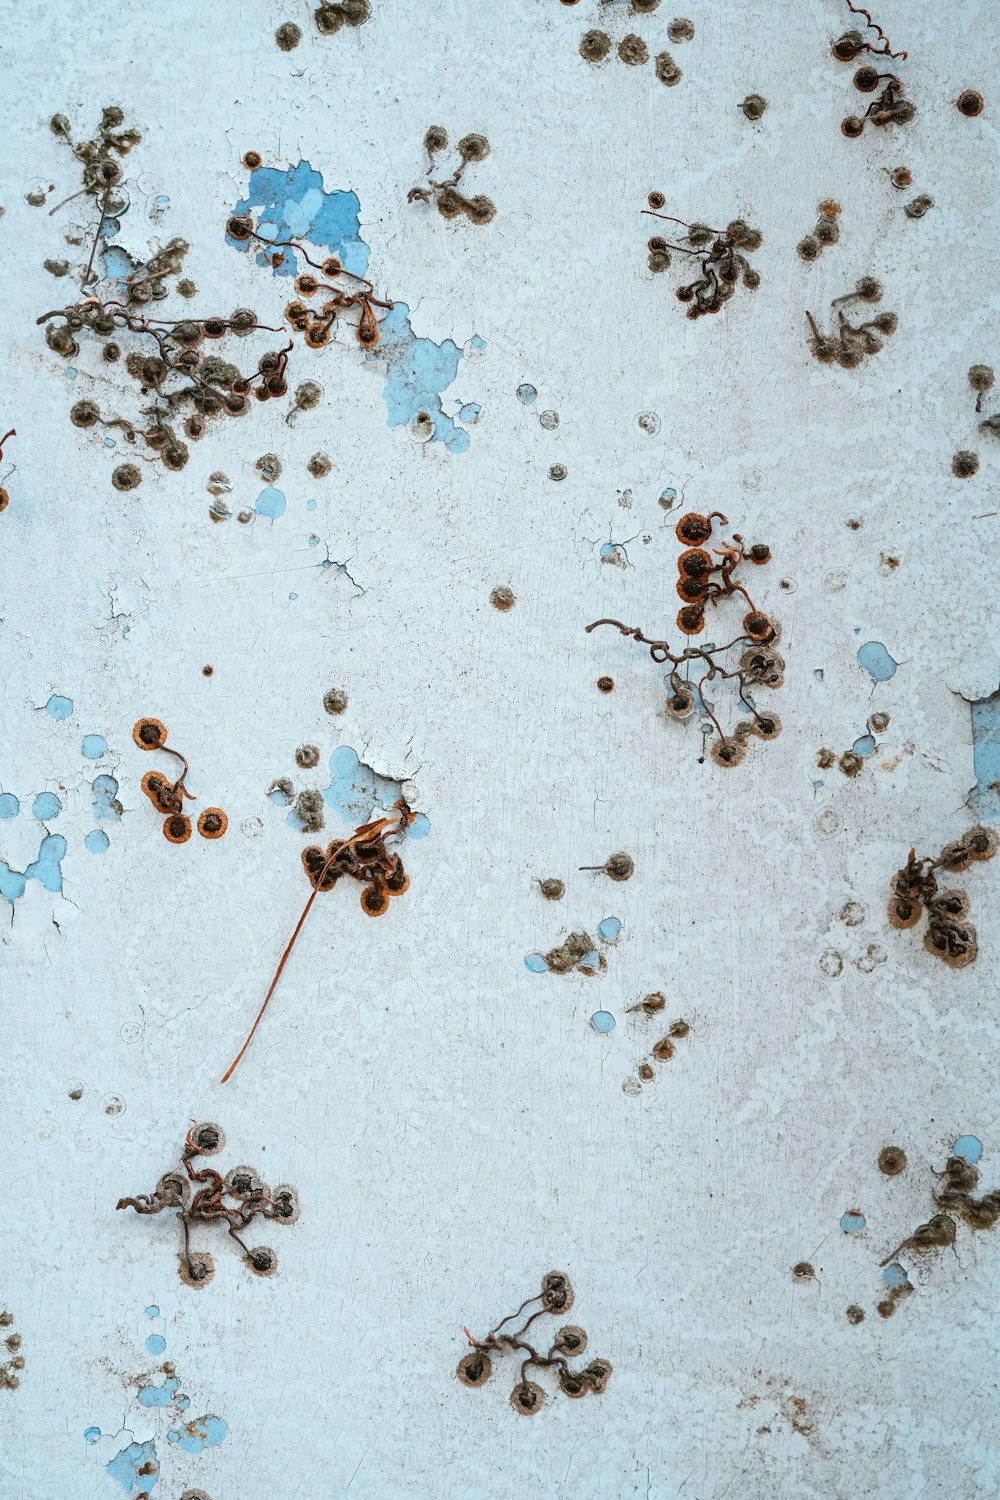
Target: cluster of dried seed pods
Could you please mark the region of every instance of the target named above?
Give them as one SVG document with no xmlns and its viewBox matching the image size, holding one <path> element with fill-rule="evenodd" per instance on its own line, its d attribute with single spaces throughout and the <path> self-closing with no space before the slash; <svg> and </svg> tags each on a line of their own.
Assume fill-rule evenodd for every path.
<svg viewBox="0 0 1000 1500">
<path fill-rule="evenodd" d="M 183 1243 L 178 1274 L 187 1285 L 198 1288 L 207 1285 L 214 1275 L 214 1260 L 208 1253 L 191 1251 L 190 1232 L 193 1225 L 225 1223 L 227 1231 L 240 1247 L 247 1268 L 259 1276 L 270 1276 L 277 1270 L 277 1256 L 269 1246 L 248 1247 L 240 1235 L 258 1216 L 279 1224 L 293 1224 L 300 1215 L 297 1189 L 284 1183 L 270 1190 L 250 1166 L 233 1167 L 225 1176 L 209 1168 L 195 1169 L 197 1159 L 214 1155 L 226 1144 L 220 1126 L 208 1122 L 193 1124 L 186 1137 L 180 1165 L 162 1175 L 151 1194 L 121 1198 L 115 1206 L 119 1209 L 131 1208 L 144 1216 L 174 1210 L 182 1225 Z"/>
<path fill-rule="evenodd" d="M 527 1378 L 529 1370 L 556 1370 L 559 1390 L 571 1398 L 604 1393 L 613 1368 L 605 1359 L 594 1359 L 581 1369 L 572 1369 L 569 1360 L 586 1353 L 587 1333 L 577 1325 L 565 1325 L 559 1329 L 548 1352 L 543 1354 L 524 1338 L 527 1331 L 538 1318 L 546 1314 L 561 1316 L 569 1312 L 574 1300 L 573 1284 L 563 1272 L 552 1271 L 543 1276 L 540 1293 L 525 1300 L 515 1312 L 502 1319 L 483 1339 L 476 1339 L 466 1327 L 464 1331 L 472 1348 L 459 1362 L 456 1373 L 462 1383 L 470 1387 L 482 1387 L 493 1373 L 491 1356 L 516 1351 L 522 1354 L 519 1377 L 509 1398 L 514 1410 L 528 1416 L 536 1414 L 546 1402 L 546 1391 L 536 1382 Z M 514 1322 L 529 1308 L 535 1308 L 520 1326 L 509 1332 L 501 1332 L 505 1325 Z"/>
<path fill-rule="evenodd" d="M 858 279 L 854 290 L 833 300 L 830 306 L 837 309 L 837 331 L 833 334 L 822 334 L 810 310 L 805 313 L 811 332 L 809 343 L 811 354 L 822 363 L 837 363 L 844 368 L 856 368 L 867 357 L 882 350 L 884 337 L 893 335 L 898 325 L 897 315 L 890 311 L 878 312 L 871 319 L 852 325 L 843 309 L 844 304 L 854 301 L 875 304 L 882 300 L 883 287 L 874 277 L 865 276 Z"/>
<path fill-rule="evenodd" d="M 672 262 L 672 252 L 692 257 L 700 262 L 700 276 L 676 290 L 677 299 L 688 304 L 687 315 L 692 319 L 719 311 L 732 296 L 740 282 L 751 291 L 760 286 L 760 276 L 745 257 L 759 248 L 762 242 L 762 234 L 739 219 L 730 222 L 725 230 L 718 230 L 699 223 L 691 223 L 662 212 L 666 202 L 664 194 L 656 190 L 647 196 L 648 207 L 642 213 L 679 225 L 687 232 L 675 242 L 658 235 L 647 241 L 649 269 L 656 273 L 667 270 Z"/>
<path fill-rule="evenodd" d="M 825 248 L 838 242 L 840 233 L 838 219 L 841 209 L 838 202 L 828 199 L 822 201 L 818 206 L 818 218 L 813 231 L 801 239 L 796 248 L 798 255 L 806 261 L 816 260 Z"/>
<path fill-rule="evenodd" d="M 652 1046 L 649 1054 L 637 1067 L 637 1076 L 641 1082 L 650 1082 L 655 1076 L 654 1061 L 661 1063 L 669 1061 L 675 1054 L 677 1041 L 684 1039 L 689 1035 L 691 1027 L 688 1021 L 682 1018 L 676 1018 L 670 1025 L 665 1035 Z M 640 1012 L 647 1017 L 651 1018 L 658 1015 L 665 1009 L 666 1001 L 662 992 L 654 992 L 647 995 L 635 1005 L 628 1007 L 628 1013 Z"/>
<path fill-rule="evenodd" d="M 5 1330 L 2 1340 L 6 1355 L 0 1358 L 0 1390 L 17 1390 L 20 1385 L 20 1374 L 24 1370 L 26 1362 L 22 1352 L 22 1336 L 15 1332 L 6 1332 L 13 1326 L 13 1315 L 5 1310 L 0 1313 L 0 1329 Z"/>
<path fill-rule="evenodd" d="M 992 859 L 1000 842 L 994 830 L 976 825 L 959 839 L 947 844 L 936 858 L 916 857 L 915 850 L 910 851 L 907 862 L 891 879 L 888 912 L 890 924 L 902 930 L 916 927 L 925 913 L 929 921 L 923 942 L 926 949 L 952 967 L 961 968 L 974 961 L 978 952 L 975 928 L 966 919 L 970 902 L 965 892 L 954 888 L 939 890 L 936 872 L 959 873 L 967 870 L 973 863 Z"/>
<path fill-rule="evenodd" d="M 904 84 L 895 73 L 881 72 L 870 63 L 865 63 L 856 69 L 853 79 L 854 87 L 861 93 L 872 94 L 884 83 L 878 95 L 869 105 L 863 116 L 849 115 L 841 122 L 842 133 L 850 139 L 862 135 L 866 119 L 878 127 L 907 123 L 916 115 L 916 107 L 905 96 Z M 893 51 L 889 39 L 867 11 L 847 0 L 848 7 L 852 12 L 865 18 L 868 30 L 875 34 L 875 41 L 867 40 L 860 30 L 847 31 L 832 44 L 831 53 L 838 61 L 853 62 L 864 52 L 874 57 L 887 57 L 894 60 L 907 60 L 906 51 Z"/>
<path fill-rule="evenodd" d="M 159 719 L 144 716 L 133 726 L 133 741 L 143 751 L 162 751 L 181 762 L 181 774 L 174 780 L 155 770 L 148 772 L 142 777 L 141 788 L 156 810 L 164 816 L 163 833 L 169 842 L 179 844 L 189 840 L 192 830 L 191 820 L 184 811 L 184 798 L 194 800 L 194 795 L 186 788 L 189 763 L 183 755 L 167 743 L 168 730 Z M 228 828 L 228 817 L 220 807 L 208 807 L 201 812 L 197 820 L 197 830 L 202 837 L 212 840 L 222 837 Z"/>
<path fill-rule="evenodd" d="M 756 606 L 735 571 L 744 559 L 761 566 L 771 559 L 769 546 L 759 542 L 747 548 L 738 533 L 713 552 L 721 561 L 717 563 L 703 545 L 711 538 L 715 519 L 727 526 L 727 518 L 717 511 L 704 515 L 690 511 L 679 519 L 675 532 L 685 549 L 679 557 L 677 591 L 684 603 L 677 616 L 677 628 L 685 635 L 699 635 L 705 628 L 705 608 L 739 593 L 750 607 L 742 621 L 742 633 L 721 647 L 708 643 L 672 653 L 667 641 L 650 639 L 639 629 L 613 619 L 601 619 L 585 627 L 588 633 L 601 625 L 610 625 L 648 647 L 651 658 L 658 663 L 669 663 L 667 712 L 675 719 L 687 719 L 700 707 L 717 733 L 710 753 L 719 766 L 732 767 L 741 762 L 750 736 L 771 741 L 779 735 L 782 725 L 775 714 L 761 714 L 752 701 L 755 687 L 778 688 L 784 683 L 784 661 L 776 649 L 781 630 L 775 621 Z M 748 707 L 751 718 L 738 723 L 728 737 L 704 696 L 704 686 L 717 679 L 736 680 L 740 701 Z M 743 647 L 737 666 L 726 668 L 723 660 L 737 647 Z M 705 669 L 696 682 L 681 674 L 693 666 Z"/>
<path fill-rule="evenodd" d="M 469 164 L 483 161 L 490 153 L 490 143 L 484 135 L 473 132 L 462 137 L 455 146 L 460 160 L 458 166 L 450 177 L 441 181 L 434 180 L 430 174 L 435 170 L 435 156 L 448 147 L 448 135 L 442 126 L 430 126 L 424 136 L 424 146 L 428 154 L 427 187 L 415 186 L 408 193 L 407 202 L 434 202 L 443 218 L 453 219 L 464 213 L 470 223 L 481 225 L 489 223 L 495 215 L 496 210 L 493 201 L 481 194 L 469 199 L 458 191 L 458 184 Z"/>
<path fill-rule="evenodd" d="M 284 315 L 293 330 L 303 334 L 309 348 L 321 348 L 329 342 L 335 320 L 340 312 L 354 308 L 359 309 L 359 320 L 355 328 L 355 338 L 364 348 L 373 348 L 379 343 L 379 331 L 374 309 L 392 310 L 394 304 L 375 297 L 373 283 L 366 278 L 346 270 L 337 256 L 329 256 L 320 261 L 313 260 L 302 243 L 292 238 L 281 240 L 270 239 L 257 233 L 250 215 L 231 215 L 226 224 L 226 233 L 230 242 L 245 252 L 254 244 L 261 247 L 260 254 L 265 263 L 273 267 L 282 266 L 287 258 L 286 251 L 291 250 L 320 276 L 301 270 L 294 281 L 297 298 L 287 305 Z M 319 309 L 307 306 L 305 302 L 324 295 Z M 346 276 L 352 284 L 350 288 L 332 283 Z M 272 388 L 265 383 L 269 395 L 284 394 L 284 389 Z"/>
<path fill-rule="evenodd" d="M 9 495 L 7 489 L 0 485 L 0 514 L 6 509 L 9 503 Z M 10 429 L 0 440 L 0 462 L 3 457 L 4 446 L 9 438 L 17 435 L 14 429 Z"/>
</svg>

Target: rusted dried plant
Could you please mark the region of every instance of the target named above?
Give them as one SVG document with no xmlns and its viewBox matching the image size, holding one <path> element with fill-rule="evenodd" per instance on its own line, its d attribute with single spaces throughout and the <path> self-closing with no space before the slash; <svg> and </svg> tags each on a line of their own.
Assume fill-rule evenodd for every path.
<svg viewBox="0 0 1000 1500">
<path fill-rule="evenodd" d="M 999 840 L 995 831 L 976 825 L 959 839 L 946 845 L 936 858 L 917 857 L 911 848 L 907 862 L 891 879 L 888 912 L 890 924 L 899 929 L 915 928 L 926 913 L 928 923 L 924 938 L 924 947 L 951 967 L 962 968 L 974 961 L 978 952 L 976 929 L 966 919 L 971 905 L 965 892 L 956 888 L 939 889 L 937 874 L 943 871 L 952 874 L 968 870 L 973 863 L 991 859 L 997 851 Z"/>
<path fill-rule="evenodd" d="M 749 290 L 756 290 L 760 284 L 760 276 L 745 257 L 760 247 L 762 234 L 739 219 L 732 221 L 725 230 L 713 229 L 704 224 L 687 222 L 662 212 L 666 201 L 662 192 L 654 191 L 648 195 L 646 208 L 643 213 L 680 226 L 687 232 L 673 241 L 658 235 L 650 238 L 647 243 L 649 269 L 657 273 L 669 269 L 675 252 L 698 260 L 701 274 L 676 290 L 677 299 L 688 304 L 687 316 L 692 319 L 720 311 L 741 283 Z"/>
</svg>

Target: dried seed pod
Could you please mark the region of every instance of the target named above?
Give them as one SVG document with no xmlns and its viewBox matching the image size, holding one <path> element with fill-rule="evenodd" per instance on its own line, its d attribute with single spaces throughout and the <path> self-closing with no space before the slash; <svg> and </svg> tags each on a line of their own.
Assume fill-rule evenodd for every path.
<svg viewBox="0 0 1000 1500">
<path fill-rule="evenodd" d="M 887 910 L 888 920 L 893 927 L 904 930 L 917 925 L 921 916 L 921 907 L 918 901 L 913 900 L 906 896 L 896 895 L 890 899 Z"/>
<path fill-rule="evenodd" d="M 213 840 L 223 837 L 228 827 L 228 818 L 225 812 L 219 808 L 211 807 L 203 810 L 198 819 L 197 826 L 199 834 L 206 839 Z"/>
<path fill-rule="evenodd" d="M 541 1289 L 541 1299 L 546 1311 L 553 1313 L 568 1312 L 573 1304 L 574 1298 L 572 1283 L 566 1273 L 551 1271 L 542 1278 Z"/>
<path fill-rule="evenodd" d="M 602 1359 L 595 1359 L 588 1364 L 582 1373 L 590 1385 L 591 1391 L 595 1394 L 603 1394 L 612 1373 L 612 1367 L 609 1361 Z"/>
<path fill-rule="evenodd" d="M 601 62 L 609 53 L 611 48 L 611 39 L 605 32 L 598 30 L 590 30 L 580 40 L 579 51 L 582 58 L 591 63 Z"/>
<path fill-rule="evenodd" d="M 209 1254 L 204 1252 L 195 1252 L 186 1256 L 182 1254 L 179 1258 L 179 1274 L 182 1280 L 191 1287 L 199 1289 L 207 1285 L 214 1278 L 215 1268 L 213 1257 Z"/>
<path fill-rule="evenodd" d="M 166 818 L 163 827 L 164 835 L 169 842 L 176 844 L 184 843 L 190 839 L 192 830 L 190 817 L 182 813 L 174 813 Z"/>
<path fill-rule="evenodd" d="M 584 1353 L 587 1346 L 587 1335 L 584 1329 L 577 1325 L 565 1325 L 558 1330 L 553 1343 L 553 1349 L 569 1357 L 575 1357 Z"/>
<path fill-rule="evenodd" d="M 710 753 L 714 762 L 722 768 L 733 768 L 741 762 L 744 756 L 744 747 L 736 738 L 718 737 L 713 742 Z"/>
<path fill-rule="evenodd" d="M 521 1380 L 514 1388 L 510 1398 L 511 1404 L 518 1413 L 525 1415 L 533 1415 L 539 1411 L 545 1402 L 545 1393 L 537 1383 L 525 1380 Z"/>
<path fill-rule="evenodd" d="M 167 737 L 167 730 L 165 725 L 156 718 L 140 718 L 133 727 L 132 735 L 134 742 L 140 749 L 148 751 L 158 749 L 166 743 Z"/>
<path fill-rule="evenodd" d="M 492 1371 L 492 1364 L 487 1354 L 479 1350 L 472 1350 L 460 1360 L 456 1369 L 456 1375 L 461 1382 L 470 1387 L 478 1387 L 484 1385 L 491 1375 Z"/>
<path fill-rule="evenodd" d="M 996 853 L 1000 840 L 995 830 L 989 829 L 981 825 L 976 825 L 965 834 L 963 842 L 972 860 L 977 861 L 985 861 L 993 858 Z"/>
<path fill-rule="evenodd" d="M 878 1158 L 878 1168 L 884 1175 L 893 1176 L 900 1175 L 905 1169 L 907 1165 L 907 1159 L 905 1151 L 897 1146 L 890 1145 L 883 1148 L 880 1152 Z"/>
<path fill-rule="evenodd" d="M 365 887 L 361 894 L 360 903 L 365 914 L 372 917 L 381 916 L 389 907 L 389 898 L 383 886 L 374 883 Z"/>
<path fill-rule="evenodd" d="M 250 1249 L 245 1256 L 245 1265 L 256 1275 L 262 1277 L 269 1277 L 275 1274 L 277 1270 L 277 1256 L 270 1246 L 258 1246 Z"/>
</svg>

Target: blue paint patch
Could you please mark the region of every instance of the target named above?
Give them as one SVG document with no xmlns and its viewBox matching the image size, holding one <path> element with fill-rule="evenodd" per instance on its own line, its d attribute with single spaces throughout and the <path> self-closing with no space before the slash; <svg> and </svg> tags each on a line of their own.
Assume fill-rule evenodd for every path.
<svg viewBox="0 0 1000 1500">
<path fill-rule="evenodd" d="M 462 421 L 470 425 L 474 424 L 478 420 L 482 409 L 480 404 L 475 402 L 470 402 L 461 406 L 459 410 L 459 416 Z"/>
<path fill-rule="evenodd" d="M 59 799 L 53 792 L 43 792 L 36 796 L 32 805 L 32 814 L 39 822 L 45 822 L 58 817 L 62 810 L 62 805 Z"/>
<path fill-rule="evenodd" d="M 92 1445 L 96 1443 L 101 1436 L 101 1429 L 95 1426 L 91 1426 L 86 1429 L 83 1435 L 87 1443 Z"/>
<path fill-rule="evenodd" d="M 870 675 L 874 680 L 879 682 L 889 680 L 896 672 L 898 665 L 881 642 L 870 641 L 861 646 L 857 653 L 857 661 Z"/>
<path fill-rule="evenodd" d="M 292 800 L 291 794 L 279 787 L 273 787 L 267 794 L 269 800 L 273 803 L 279 806 L 288 806 Z"/>
<path fill-rule="evenodd" d="M 375 805 L 385 810 L 391 808 L 401 795 L 402 781 L 381 776 L 362 762 L 355 751 L 349 746 L 340 746 L 332 753 L 329 763 L 331 783 L 323 792 L 324 801 L 347 823 L 357 826 L 369 820 Z"/>
<path fill-rule="evenodd" d="M 418 813 L 414 815 L 407 831 L 407 837 L 414 839 L 421 839 L 427 836 L 430 831 L 430 821 L 426 815 L 422 813 Z"/>
<path fill-rule="evenodd" d="M 64 695 L 52 694 L 44 707 L 46 711 L 52 718 L 59 720 L 66 719 L 73 711 L 73 701 Z"/>
<path fill-rule="evenodd" d="M 146 1338 L 145 1345 L 146 1349 L 149 1354 L 155 1356 L 161 1355 L 165 1351 L 166 1345 L 166 1339 L 161 1335 L 157 1334 L 153 1334 Z"/>
<path fill-rule="evenodd" d="M 596 974 L 600 968 L 600 957 L 596 949 L 592 949 L 585 953 L 578 962 L 578 967 L 584 972 L 590 974 Z"/>
<path fill-rule="evenodd" d="M 427 337 L 417 338 L 411 326 L 408 305 L 398 301 L 379 324 L 380 339 L 378 347 L 367 354 L 367 359 L 386 361 L 387 367 L 383 398 L 386 402 L 388 427 L 392 428 L 410 423 L 421 413 L 426 413 L 435 424 L 431 441 L 442 441 L 452 454 L 464 453 L 469 447 L 469 437 L 442 408 L 441 395 L 455 380 L 463 352 L 450 338 L 437 344 Z"/>
<path fill-rule="evenodd" d="M 487 341 L 477 334 L 473 334 L 469 341 L 470 348 L 477 351 L 483 351 L 487 346 Z"/>
<path fill-rule="evenodd" d="M 89 734 L 83 737 L 81 745 L 81 751 L 84 757 L 93 760 L 99 759 L 108 749 L 107 741 L 102 736 L 95 734 Z"/>
<path fill-rule="evenodd" d="M 255 506 L 255 514 L 276 520 L 284 514 L 286 507 L 286 499 L 284 494 L 274 486 L 269 486 L 258 496 Z"/>
<path fill-rule="evenodd" d="M 67 852 L 67 841 L 60 835 L 47 835 L 42 839 L 37 858 L 22 872 L 15 872 L 5 860 L 0 859 L 0 893 L 12 905 L 24 895 L 28 880 L 35 879 L 48 891 L 58 894 L 62 889 L 61 862 Z"/>
<path fill-rule="evenodd" d="M 4 793 L 0 795 L 0 818 L 5 819 L 11 819 L 18 816 L 20 809 L 19 799 L 13 793 Z"/>
<path fill-rule="evenodd" d="M 138 1390 L 136 1399 L 140 1405 L 146 1408 L 170 1406 L 179 1388 L 180 1382 L 178 1377 L 168 1377 L 161 1386 L 150 1385 L 142 1387 Z M 161 1339 L 160 1342 L 165 1349 L 165 1341 Z M 147 1348 L 151 1341 L 147 1339 Z"/>
<path fill-rule="evenodd" d="M 852 747 L 853 751 L 859 756 L 864 757 L 871 755 L 877 749 L 877 743 L 875 739 L 872 735 L 868 734 L 855 741 Z"/>
<path fill-rule="evenodd" d="M 864 1215 L 856 1211 L 846 1211 L 840 1219 L 840 1229 L 846 1233 L 856 1233 L 866 1228 L 866 1220 Z"/>
<path fill-rule="evenodd" d="M 620 920 L 615 917 L 610 917 L 602 920 L 598 925 L 597 930 L 599 936 L 606 941 L 614 941 L 619 936 L 622 929 L 622 924 Z"/>
<path fill-rule="evenodd" d="M 883 1283 L 892 1288 L 897 1288 L 910 1285 L 908 1275 L 902 1264 L 894 1262 L 884 1268 L 882 1274 Z"/>
<path fill-rule="evenodd" d="M 159 1317 L 160 1313 L 160 1308 L 156 1305 L 149 1305 L 145 1310 L 147 1316 L 152 1319 Z"/>
<path fill-rule="evenodd" d="M 311 499 L 306 502 L 306 508 L 308 512 L 315 512 L 317 507 L 317 503 L 315 499 Z"/>
<path fill-rule="evenodd" d="M 968 804 L 977 817 L 984 821 L 1000 818 L 1000 690 L 988 697 L 971 703 L 974 772 L 976 777 L 976 786 L 969 792 Z"/>
<path fill-rule="evenodd" d="M 102 253 L 104 273 L 107 278 L 115 281 L 124 282 L 139 269 L 139 263 L 129 256 L 123 247 L 111 244 L 105 246 Z"/>
<path fill-rule="evenodd" d="M 296 601 L 299 597 L 298 592 L 290 592 L 288 595 L 288 601 Z"/>
<path fill-rule="evenodd" d="M 312 534 L 308 537 L 307 542 L 310 547 L 315 547 L 319 545 L 320 538 L 316 534 Z"/>
<path fill-rule="evenodd" d="M 961 1158 L 971 1165 L 976 1165 L 981 1158 L 983 1149 L 980 1139 L 972 1135 L 962 1135 L 952 1145 L 951 1155 Z"/>
<path fill-rule="evenodd" d="M 139 1493 L 152 1491 L 159 1477 L 159 1467 L 154 1439 L 141 1444 L 133 1442 L 117 1454 L 106 1467 L 106 1474 L 120 1485 L 125 1495 L 131 1497 Z"/>
<path fill-rule="evenodd" d="M 518 399 L 523 405 L 532 405 L 537 400 L 537 389 L 532 385 L 528 383 L 523 383 L 517 387 L 516 394 Z"/>
<path fill-rule="evenodd" d="M 524 960 L 524 965 L 527 970 L 532 973 L 538 974 L 546 972 L 548 967 L 544 957 L 539 953 L 535 952 L 526 956 Z"/>
<path fill-rule="evenodd" d="M 84 843 L 89 852 L 96 854 L 102 854 L 108 849 L 110 842 L 107 834 L 102 829 L 91 830 L 85 837 Z"/>
<path fill-rule="evenodd" d="M 260 209 L 257 232 L 270 239 L 279 240 L 294 238 L 311 242 L 338 256 L 345 270 L 361 277 L 367 272 L 369 249 L 360 236 L 360 202 L 354 191 L 324 190 L 322 175 L 303 160 L 285 171 L 275 168 L 261 167 L 250 174 L 247 197 L 236 203 L 234 212 L 238 217 Z M 289 277 L 298 273 L 297 257 L 293 249 L 284 247 L 278 264 L 271 266 L 275 275 Z M 227 244 L 245 254 L 252 245 L 258 265 L 271 265 L 272 254 L 255 241 L 239 242 L 227 237 Z"/>
<path fill-rule="evenodd" d="M 122 811 L 116 800 L 119 788 L 119 784 L 115 777 L 107 773 L 97 776 L 92 784 L 92 792 L 93 796 L 92 809 L 95 821 L 99 823 L 119 820 Z"/>
<path fill-rule="evenodd" d="M 168 1440 L 176 1444 L 184 1451 L 190 1453 L 198 1453 L 222 1443 L 227 1433 L 227 1423 L 217 1416 L 206 1414 L 189 1422 L 182 1431 L 175 1429 L 167 1433 Z"/>
<path fill-rule="evenodd" d="M 659 497 L 659 502 L 664 509 L 670 509 L 677 497 L 677 490 L 673 487 L 667 487 L 661 493 Z"/>
<path fill-rule="evenodd" d="M 76 379 L 78 375 L 78 371 L 74 368 L 71 367 L 66 369 L 66 378 L 71 381 Z"/>
<path fill-rule="evenodd" d="M 590 1019 L 590 1023 L 593 1029 L 599 1033 L 604 1034 L 610 1033 L 614 1029 L 616 1024 L 615 1018 L 611 1013 L 601 1010 L 594 1013 Z"/>
</svg>

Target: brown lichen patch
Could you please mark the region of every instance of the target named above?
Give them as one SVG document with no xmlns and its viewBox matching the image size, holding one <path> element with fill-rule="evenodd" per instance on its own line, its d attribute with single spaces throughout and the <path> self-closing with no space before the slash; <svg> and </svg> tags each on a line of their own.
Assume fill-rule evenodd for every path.
<svg viewBox="0 0 1000 1500">
<path fill-rule="evenodd" d="M 539 888 L 544 898 L 551 901 L 561 900 L 565 892 L 565 885 L 562 880 L 550 877 L 539 880 Z"/>
<path fill-rule="evenodd" d="M 325 820 L 325 805 L 322 792 L 317 789 L 308 789 L 299 793 L 295 805 L 295 810 L 302 824 L 302 831 L 310 833 L 316 832 L 323 828 Z"/>
<path fill-rule="evenodd" d="M 906 1153 L 900 1146 L 888 1145 L 881 1150 L 878 1157 L 878 1168 L 886 1176 L 898 1176 L 906 1169 L 907 1163 Z"/>
<path fill-rule="evenodd" d="M 562 944 L 553 948 L 543 955 L 547 968 L 554 973 L 569 973 L 576 967 L 580 972 L 590 975 L 598 971 L 594 969 L 592 962 L 584 964 L 583 960 L 596 951 L 596 943 L 586 932 L 578 931 L 569 934 Z M 604 969 L 607 963 L 602 954 L 598 960 L 599 968 Z"/>
<path fill-rule="evenodd" d="M 513 591 L 507 584 L 495 587 L 490 595 L 490 602 L 495 609 L 501 612 L 507 612 L 514 606 L 516 599 Z"/>
</svg>

